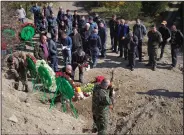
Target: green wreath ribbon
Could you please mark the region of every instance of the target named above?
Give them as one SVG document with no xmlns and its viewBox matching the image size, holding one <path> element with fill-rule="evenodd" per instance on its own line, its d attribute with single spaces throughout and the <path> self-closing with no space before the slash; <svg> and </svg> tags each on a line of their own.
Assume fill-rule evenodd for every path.
<svg viewBox="0 0 184 135">
<path fill-rule="evenodd" d="M 37 72 L 36 71 L 36 66 L 34 62 L 31 58 L 28 57 L 26 58 L 27 62 L 27 68 L 30 72 L 33 77 L 35 77 Z"/>
<path fill-rule="evenodd" d="M 43 66 L 39 66 L 38 69 L 38 73 L 42 81 L 44 86 L 47 88 L 51 87 L 52 83 L 52 81 L 51 76 L 50 76 L 48 71 L 47 68 L 46 68 Z"/>
</svg>

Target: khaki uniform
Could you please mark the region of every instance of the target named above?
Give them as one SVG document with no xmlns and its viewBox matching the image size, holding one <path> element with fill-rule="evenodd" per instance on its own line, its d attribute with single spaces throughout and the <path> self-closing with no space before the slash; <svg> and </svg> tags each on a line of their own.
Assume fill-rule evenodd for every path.
<svg viewBox="0 0 184 135">
<path fill-rule="evenodd" d="M 14 88 L 17 89 L 18 89 L 19 85 L 19 81 L 21 81 L 23 85 L 24 87 L 25 85 L 25 91 L 28 92 L 27 76 L 26 66 L 24 64 L 24 60 L 21 58 L 19 53 L 15 53 L 11 56 L 13 56 L 13 62 L 7 62 L 7 65 L 9 69 L 7 72 L 7 78 L 10 79 L 14 79 L 15 81 Z"/>
<path fill-rule="evenodd" d="M 110 90 L 109 89 L 105 90 L 107 89 L 103 89 L 98 85 L 96 85 L 93 91 L 92 104 L 93 120 L 94 120 L 93 129 L 97 128 L 98 134 L 99 135 L 106 135 L 107 130 L 108 118 L 109 109 L 109 105 L 113 104 L 112 103 L 111 99 L 109 95 Z"/>
<path fill-rule="evenodd" d="M 148 33 L 148 39 L 149 37 L 148 42 L 148 49 L 149 63 L 151 65 L 154 67 L 156 67 L 157 63 L 156 64 L 157 58 L 158 48 L 160 43 L 162 42 L 162 37 L 159 31 L 154 32 L 150 31 Z"/>
</svg>

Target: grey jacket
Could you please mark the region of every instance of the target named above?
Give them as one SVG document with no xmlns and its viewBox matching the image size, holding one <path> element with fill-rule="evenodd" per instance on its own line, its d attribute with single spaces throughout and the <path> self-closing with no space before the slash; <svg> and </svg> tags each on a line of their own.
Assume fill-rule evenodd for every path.
<svg viewBox="0 0 184 135">
<path fill-rule="evenodd" d="M 142 40 L 144 36 L 145 36 L 147 32 L 146 27 L 142 24 L 137 25 L 139 24 L 135 24 L 133 27 L 133 34 L 137 36 L 139 40 Z"/>
<path fill-rule="evenodd" d="M 57 45 L 51 38 L 48 42 L 49 53 L 49 57 L 52 57 L 50 58 L 57 56 Z"/>
</svg>

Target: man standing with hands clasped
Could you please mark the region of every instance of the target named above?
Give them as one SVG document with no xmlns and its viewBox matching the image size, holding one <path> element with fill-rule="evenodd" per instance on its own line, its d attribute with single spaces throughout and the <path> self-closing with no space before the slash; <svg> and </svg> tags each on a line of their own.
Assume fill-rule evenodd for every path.
<svg viewBox="0 0 184 135">
<path fill-rule="evenodd" d="M 138 19 L 137 18 L 136 23 L 133 27 L 133 33 L 136 37 L 137 35 L 138 41 L 138 45 L 137 50 L 138 48 L 138 54 L 136 55 L 139 55 L 139 62 L 142 62 L 142 47 L 143 39 L 146 34 L 147 30 L 146 32 L 146 27 L 142 24 L 140 23 L 140 19 Z"/>
</svg>

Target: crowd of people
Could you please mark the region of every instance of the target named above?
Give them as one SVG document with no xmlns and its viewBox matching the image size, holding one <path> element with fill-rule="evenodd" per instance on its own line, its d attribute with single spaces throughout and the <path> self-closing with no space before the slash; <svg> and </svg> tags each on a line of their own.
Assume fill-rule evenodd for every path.
<svg viewBox="0 0 184 135">
<path fill-rule="evenodd" d="M 90 60 L 94 69 L 97 65 L 99 56 L 105 59 L 106 55 L 107 35 L 107 26 L 104 20 L 99 17 L 97 13 L 94 17 L 90 16 L 86 19 L 85 16 L 80 16 L 75 9 L 73 16 L 68 8 L 65 13 L 64 8 L 60 7 L 56 18 L 53 12 L 52 5 L 46 4 L 43 8 L 39 7 L 36 3 L 30 10 L 34 15 L 34 23 L 36 27 L 37 32 L 41 33 L 41 44 L 43 44 L 42 40 L 44 35 L 46 39 L 49 32 L 51 35 L 50 41 L 45 42 L 44 44 L 49 43 L 46 48 L 51 51 L 49 53 L 49 58 L 51 62 L 51 67 L 56 71 L 58 70 L 57 49 L 56 43 L 62 44 L 64 48 L 63 49 L 63 54 L 65 65 L 72 64 L 73 62 L 77 62 L 79 58 L 75 58 L 76 61 L 72 60 L 73 53 L 78 50 L 78 52 L 86 57 L 81 64 Z M 165 46 L 170 42 L 171 46 L 171 50 L 172 60 L 171 68 L 176 67 L 177 59 L 177 51 L 179 47 L 181 47 L 183 40 L 183 34 L 178 30 L 174 24 L 171 29 L 167 28 L 167 22 L 165 21 L 162 22 L 158 30 L 157 30 L 155 25 L 150 26 L 151 30 L 147 32 L 146 27 L 141 23 L 140 19 L 136 19 L 136 24 L 134 25 L 132 31 L 129 27 L 128 22 L 123 19 L 116 18 L 114 14 L 109 22 L 111 42 L 111 47 L 112 51 L 116 53 L 120 52 L 119 58 L 123 58 L 129 61 L 128 67 L 133 71 L 135 66 L 135 58 L 139 58 L 139 62 L 143 62 L 142 51 L 143 38 L 147 35 L 148 39 L 148 47 L 149 63 L 145 66 L 151 66 L 153 70 L 156 70 L 157 65 L 157 61 L 162 59 L 163 57 Z M 23 18 L 27 15 L 21 5 L 18 13 L 22 12 L 21 13 L 19 20 L 24 23 Z M 157 56 L 158 50 L 161 47 L 161 52 L 160 57 Z M 36 55 L 36 58 L 40 59 L 43 58 Z M 41 53 L 45 52 L 41 49 L 40 49 Z M 48 56 L 44 59 L 48 61 Z M 35 53 L 38 53 L 37 48 Z"/>
<path fill-rule="evenodd" d="M 39 60 L 43 59 L 47 62 L 50 61 L 50 65 L 55 72 L 59 72 L 58 65 L 58 45 L 61 45 L 63 58 L 64 58 L 65 66 L 62 71 L 68 73 L 71 78 L 74 79 L 75 71 L 78 66 L 79 70 L 79 78 L 80 82 L 83 82 L 83 69 L 86 65 L 86 63 L 91 62 L 93 69 L 97 66 L 99 56 L 105 59 L 106 55 L 107 35 L 107 26 L 104 20 L 100 19 L 97 13 L 94 18 L 90 15 L 87 19 L 83 16 L 78 15 L 76 10 L 73 15 L 70 14 L 70 10 L 66 10 L 66 14 L 61 6 L 56 17 L 55 16 L 51 6 L 47 4 L 41 9 L 36 3 L 30 10 L 34 15 L 34 23 L 38 32 L 40 33 L 40 43 L 35 46 L 34 53 L 35 58 Z M 120 53 L 119 57 L 129 61 L 128 67 L 133 71 L 135 67 L 135 58 L 139 58 L 139 62 L 143 62 L 142 52 L 143 40 L 146 35 L 148 38 L 148 50 L 149 62 L 145 66 L 151 66 L 153 71 L 155 71 L 157 66 L 157 61 L 163 58 L 164 51 L 166 44 L 171 43 L 171 51 L 172 61 L 171 68 L 176 67 L 177 61 L 177 55 L 178 49 L 183 45 L 183 34 L 177 29 L 175 25 L 172 25 L 171 30 L 167 27 L 167 22 L 164 20 L 158 30 L 155 25 L 151 25 L 149 32 L 138 18 L 132 30 L 129 27 L 128 22 L 123 19 L 116 18 L 114 14 L 109 22 L 111 42 L 111 50 L 115 53 Z M 107 124 L 108 107 L 113 108 L 111 98 L 108 90 L 111 83 L 109 79 L 104 79 L 99 85 L 95 86 L 93 93 L 92 106 L 94 125 L 94 131 L 98 131 L 98 134 L 106 134 Z M 25 55 L 21 53 L 18 60 L 11 56 L 8 60 L 10 67 L 10 71 L 14 73 L 16 81 L 19 81 L 20 76 L 25 76 L 25 74 L 21 75 L 17 74 L 25 72 L 20 72 L 24 66 Z M 19 20 L 24 23 L 25 12 L 20 6 L 19 13 L 21 13 Z M 159 48 L 161 48 L 161 52 L 160 57 L 156 56 Z M 23 78 L 23 82 L 26 86 L 26 92 L 27 90 L 27 83 Z M 50 38 L 47 37 L 47 33 L 51 34 Z M 12 67 L 14 61 L 15 67 Z M 15 88 L 18 87 L 16 83 Z M 17 71 L 14 71 L 16 67 Z"/>
</svg>

